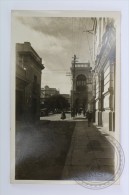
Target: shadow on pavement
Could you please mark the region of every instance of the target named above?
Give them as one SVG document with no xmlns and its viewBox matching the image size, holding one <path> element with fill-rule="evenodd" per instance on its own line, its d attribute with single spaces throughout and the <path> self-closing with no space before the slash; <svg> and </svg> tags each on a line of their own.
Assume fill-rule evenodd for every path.
<svg viewBox="0 0 129 195">
<path fill-rule="evenodd" d="M 16 171 L 15 179 L 18 180 L 57 180 L 61 179 L 62 171 L 64 167 L 65 162 L 67 153 L 69 149 L 71 141 L 71 137 L 74 129 L 75 123 L 70 123 L 66 121 L 52 121 L 54 122 L 46 121 L 41 121 L 41 122 L 35 125 L 17 124 L 16 127 L 16 166 L 15 173 Z"/>
</svg>

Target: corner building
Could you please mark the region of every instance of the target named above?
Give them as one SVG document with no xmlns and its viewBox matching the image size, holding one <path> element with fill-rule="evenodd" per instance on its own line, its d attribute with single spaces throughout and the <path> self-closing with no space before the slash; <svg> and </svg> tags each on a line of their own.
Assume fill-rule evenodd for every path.
<svg viewBox="0 0 129 195">
<path fill-rule="evenodd" d="M 115 27 L 114 20 L 110 18 L 94 18 L 95 26 L 96 26 L 95 30 L 94 49 L 94 58 L 95 62 L 93 78 L 93 105 L 95 116 L 95 121 L 98 126 L 102 126 L 107 131 L 115 131 L 115 78 L 116 56 L 116 31 Z"/>
<path fill-rule="evenodd" d="M 42 60 L 33 48 L 29 42 L 26 42 L 22 43 L 17 43 L 16 46 L 16 120 L 19 121 L 32 121 L 39 120 L 40 114 L 40 100 L 41 80 L 41 72 L 44 67 L 42 63 Z"/>
</svg>

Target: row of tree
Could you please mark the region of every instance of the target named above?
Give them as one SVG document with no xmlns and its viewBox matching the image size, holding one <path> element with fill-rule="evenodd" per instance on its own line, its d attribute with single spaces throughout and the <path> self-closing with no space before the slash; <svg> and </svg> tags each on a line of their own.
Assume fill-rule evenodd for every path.
<svg viewBox="0 0 129 195">
<path fill-rule="evenodd" d="M 52 111 L 53 112 L 60 112 L 60 111 L 69 109 L 70 105 L 67 99 L 61 95 L 59 94 L 57 95 L 55 95 L 51 96 L 45 100 L 44 104 L 44 108 L 47 108 L 48 112 Z"/>
</svg>

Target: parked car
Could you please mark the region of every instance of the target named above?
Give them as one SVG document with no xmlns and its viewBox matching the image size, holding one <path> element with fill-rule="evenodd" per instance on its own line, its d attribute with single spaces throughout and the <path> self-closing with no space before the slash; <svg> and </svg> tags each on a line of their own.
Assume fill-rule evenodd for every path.
<svg viewBox="0 0 129 195">
<path fill-rule="evenodd" d="M 46 108 L 44 108 L 40 110 L 40 114 L 41 118 L 43 116 L 48 116 L 48 109 Z"/>
</svg>

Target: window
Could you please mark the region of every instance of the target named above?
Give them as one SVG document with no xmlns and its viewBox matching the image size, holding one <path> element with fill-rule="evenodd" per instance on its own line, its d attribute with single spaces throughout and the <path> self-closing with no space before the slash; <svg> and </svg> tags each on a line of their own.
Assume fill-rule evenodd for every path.
<svg viewBox="0 0 129 195">
<path fill-rule="evenodd" d="M 85 90 L 86 86 L 86 77 L 83 75 L 78 75 L 77 79 L 76 80 L 76 89 L 80 91 L 81 89 L 81 91 L 84 90 Z"/>
<path fill-rule="evenodd" d="M 38 76 L 34 75 L 34 83 L 37 83 L 37 77 Z"/>
</svg>

